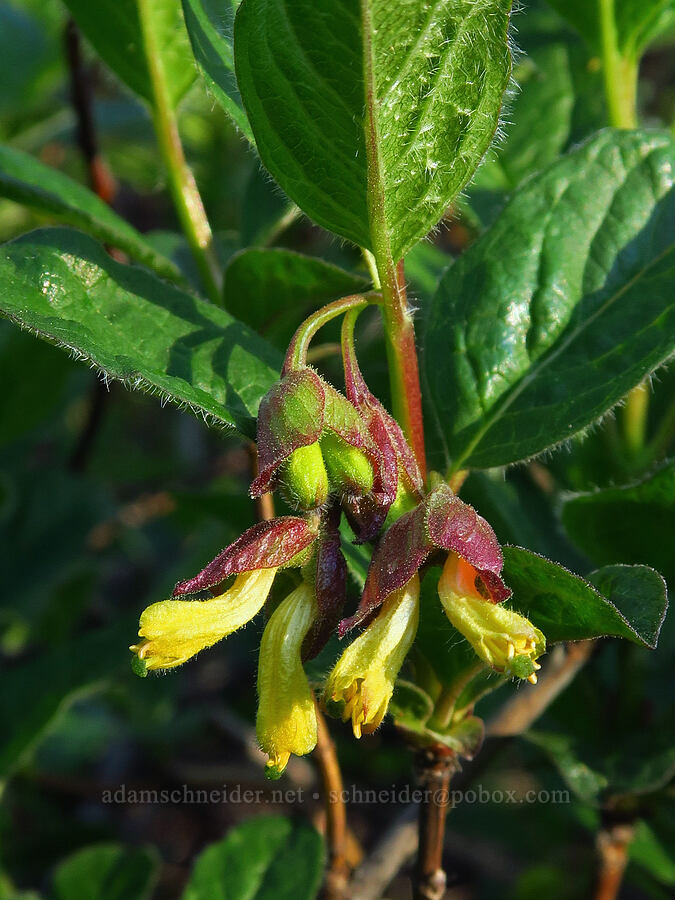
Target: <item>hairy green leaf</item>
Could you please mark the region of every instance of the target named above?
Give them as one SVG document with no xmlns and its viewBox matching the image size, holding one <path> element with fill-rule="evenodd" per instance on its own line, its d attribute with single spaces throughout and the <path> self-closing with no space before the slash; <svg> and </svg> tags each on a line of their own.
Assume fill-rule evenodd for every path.
<svg viewBox="0 0 675 900">
<path fill-rule="evenodd" d="M 128 849 L 121 845 L 109 843 L 90 846 L 76 852 L 57 867 L 54 876 L 51 900 L 144 900 L 149 896 L 155 881 L 159 862 L 156 853 L 143 849 Z"/>
<path fill-rule="evenodd" d="M 87 0 L 64 0 L 75 21 L 101 58 L 130 89 L 154 106 L 155 94 L 153 67 L 160 68 L 170 102 L 175 106 L 192 84 L 197 75 L 180 4 L 174 0 L 96 0 L 95 4 Z M 148 41 L 148 29 L 152 29 L 151 46 Z"/>
<path fill-rule="evenodd" d="M 234 70 L 233 32 L 234 16 L 240 0 L 182 0 L 183 13 L 193 51 L 200 71 L 207 85 L 225 111 L 249 142 L 254 144 L 253 134 L 241 101 Z"/>
<path fill-rule="evenodd" d="M 138 389 L 158 393 L 163 397 L 185 405 L 217 422 L 235 426 L 252 437 L 258 402 L 277 378 L 280 358 L 272 347 L 223 310 L 163 282 L 144 270 L 122 265 L 111 259 L 102 247 L 86 236 L 66 229 L 47 229 L 34 232 L 5 245 L 0 252 L 0 277 L 4 285 L 0 311 L 20 325 L 85 357 L 108 375 Z"/>
<path fill-rule="evenodd" d="M 658 573 L 646 566 L 612 566 L 597 570 L 585 580 L 557 564 L 525 549 L 508 546 L 504 548 L 504 578 L 514 594 L 507 604 L 526 615 L 545 635 L 549 643 L 580 640 L 605 636 L 622 637 L 640 645 L 655 648 L 667 606 L 665 582 Z"/>
<path fill-rule="evenodd" d="M 234 256 L 225 272 L 224 291 L 224 306 L 235 316 L 256 330 L 283 347 L 288 343 L 297 326 L 313 309 L 339 297 L 364 291 L 370 284 L 368 279 L 346 271 L 317 258 L 305 256 L 285 249 L 264 249 L 250 248 Z"/>
<path fill-rule="evenodd" d="M 182 280 L 179 269 L 168 259 L 154 248 L 145 238 L 91 191 L 57 170 L 45 165 L 30 155 L 11 148 L 0 146 L 0 195 L 37 211 L 56 218 L 64 223 L 80 228 L 99 240 L 114 246 L 168 278 L 175 280 Z"/>
<path fill-rule="evenodd" d="M 235 20 L 235 63 L 240 90 L 262 161 L 290 197 L 315 221 L 360 245 L 397 260 L 438 222 L 451 202 L 473 174 L 492 139 L 512 66 L 506 38 L 511 0 L 451 0 L 445 3 L 415 0 L 243 0 Z"/>
<path fill-rule="evenodd" d="M 675 579 L 675 561 L 672 556 L 675 545 L 675 462 L 671 461 L 640 483 L 572 496 L 563 504 L 562 518 L 565 529 L 577 546 L 581 549 L 597 564 L 615 563 L 619 561 L 630 563 L 645 563 L 655 567 L 670 581 Z"/>
<path fill-rule="evenodd" d="M 275 816 L 256 818 L 230 830 L 223 840 L 210 846 L 198 858 L 194 869 L 181 900 L 278 900 L 312 900 L 315 896 L 321 879 L 323 863 L 322 839 L 313 827 L 306 823 Z"/>
<path fill-rule="evenodd" d="M 512 197 L 492 227 L 446 272 L 426 317 L 423 363 L 430 403 L 442 450 L 454 469 L 466 467 L 489 468 L 521 460 L 562 442 L 601 417 L 633 387 L 674 353 L 675 343 L 674 263 L 675 259 L 675 194 L 672 190 L 675 146 L 669 135 L 657 132 L 620 132 L 605 130 L 527 182 Z"/>
</svg>

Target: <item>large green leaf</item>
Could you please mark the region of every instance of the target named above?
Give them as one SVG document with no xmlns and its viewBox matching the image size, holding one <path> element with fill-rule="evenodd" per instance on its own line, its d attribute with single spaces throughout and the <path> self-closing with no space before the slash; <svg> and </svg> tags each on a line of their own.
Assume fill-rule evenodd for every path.
<svg viewBox="0 0 675 900">
<path fill-rule="evenodd" d="M 591 573 L 588 582 L 555 563 L 525 549 L 508 546 L 504 548 L 504 578 L 514 594 L 507 604 L 528 616 L 544 633 L 549 643 L 580 640 L 605 636 L 622 637 L 640 645 L 655 648 L 667 606 L 665 583 L 658 573 L 646 566 L 609 566 Z"/>
<path fill-rule="evenodd" d="M 617 44 L 621 52 L 635 58 L 655 39 L 675 23 L 675 0 L 609 0 L 615 21 Z M 601 0 L 590 2 L 586 0 L 549 0 L 550 4 L 582 34 L 594 51 L 598 52 L 601 47 Z"/>
<path fill-rule="evenodd" d="M 174 105 L 182 98 L 197 76 L 180 3 L 175 0 L 95 0 L 64 0 L 77 24 L 103 60 L 129 88 L 154 106 L 156 73 L 152 69 L 157 66 L 165 83 L 169 101 Z"/>
<path fill-rule="evenodd" d="M 54 874 L 51 900 L 145 900 L 152 890 L 158 865 L 156 853 L 141 849 L 129 849 L 113 843 L 93 845 L 78 851 L 59 865 Z"/>
<path fill-rule="evenodd" d="M 655 567 L 669 580 L 675 579 L 675 561 L 672 554 L 675 543 L 675 462 L 670 461 L 648 478 L 636 484 L 576 495 L 565 501 L 562 510 L 563 525 L 574 542 L 598 565 L 620 561 L 630 563 L 646 563 Z"/>
<path fill-rule="evenodd" d="M 90 190 L 26 153 L 0 145 L 0 195 L 68 224 L 82 229 L 98 239 L 119 249 L 163 275 L 174 280 L 181 280 L 180 271 L 171 261 L 161 254 L 139 233 Z"/>
<path fill-rule="evenodd" d="M 322 839 L 313 827 L 306 823 L 275 816 L 257 818 L 231 829 L 223 840 L 207 848 L 198 859 L 181 900 L 311 900 L 316 896 L 321 878 L 323 862 Z"/>
<path fill-rule="evenodd" d="M 339 297 L 364 291 L 371 284 L 367 278 L 346 271 L 317 258 L 305 256 L 285 249 L 262 249 L 252 248 L 235 255 L 226 270 L 224 284 L 224 305 L 231 313 L 256 330 L 265 333 L 271 340 L 274 335 L 283 346 L 287 344 L 298 325 L 313 309 Z"/>
<path fill-rule="evenodd" d="M 431 407 L 443 451 L 455 470 L 464 467 L 490 468 L 527 458 L 571 437 L 609 411 L 629 390 L 670 356 L 675 348 L 674 260 L 675 194 L 672 190 L 675 146 L 669 135 L 657 132 L 620 132 L 605 130 L 527 182 L 513 196 L 491 228 L 445 273 L 426 319 L 423 364 Z"/>
<path fill-rule="evenodd" d="M 146 271 L 117 263 L 89 237 L 66 229 L 45 229 L 23 236 L 0 250 L 0 279 L 3 285 L 0 312 L 43 337 L 75 351 L 111 377 L 122 380 L 131 387 L 160 394 L 162 398 L 181 403 L 219 423 L 234 425 L 252 437 L 258 403 L 277 377 L 280 358 L 268 344 L 221 309 L 165 283 Z"/>
<path fill-rule="evenodd" d="M 197 63 L 207 85 L 223 108 L 250 143 L 254 143 L 253 134 L 241 101 L 234 70 L 233 32 L 234 16 L 240 0 L 182 0 L 183 11 L 190 40 Z"/>
<path fill-rule="evenodd" d="M 511 65 L 506 36 L 511 0 L 448 0 L 442 3 L 413 0 L 243 0 L 235 20 L 235 60 L 239 87 L 262 161 L 290 197 L 317 223 L 379 254 L 391 253 L 396 261 L 440 220 L 449 204 L 473 174 L 492 139 Z"/>
</svg>

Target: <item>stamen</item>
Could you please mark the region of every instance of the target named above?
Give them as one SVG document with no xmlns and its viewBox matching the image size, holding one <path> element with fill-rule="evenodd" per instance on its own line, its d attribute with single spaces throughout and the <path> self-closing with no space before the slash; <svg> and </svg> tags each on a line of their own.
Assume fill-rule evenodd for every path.
<svg viewBox="0 0 675 900">
<path fill-rule="evenodd" d="M 515 648 L 513 643 L 509 642 L 507 646 L 507 659 L 510 660 L 514 658 L 515 652 Z"/>
<path fill-rule="evenodd" d="M 534 685 L 537 684 L 538 679 L 536 674 L 532 673 L 527 679 L 530 683 Z"/>
<path fill-rule="evenodd" d="M 538 662 L 534 661 L 533 660 L 533 665 L 536 671 L 541 669 L 541 665 Z"/>
</svg>

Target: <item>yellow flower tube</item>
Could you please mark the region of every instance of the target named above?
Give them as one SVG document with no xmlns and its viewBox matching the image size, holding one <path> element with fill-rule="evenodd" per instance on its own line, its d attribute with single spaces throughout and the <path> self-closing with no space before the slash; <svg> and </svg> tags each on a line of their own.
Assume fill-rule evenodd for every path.
<svg viewBox="0 0 675 900">
<path fill-rule="evenodd" d="M 541 667 L 535 660 L 546 650 L 545 636 L 526 617 L 500 604 L 496 604 L 483 597 L 476 586 L 476 569 L 456 554 L 450 553 L 438 584 L 439 597 L 450 622 L 469 642 L 481 660 L 501 673 L 529 680 L 534 685 L 537 681 L 536 671 Z"/>
<path fill-rule="evenodd" d="M 419 578 L 416 573 L 404 587 L 392 593 L 385 601 L 375 620 L 348 646 L 336 664 L 326 683 L 325 702 L 329 712 L 337 714 L 346 722 L 351 718 L 354 735 L 359 738 L 376 730 L 384 718 L 394 689 L 395 680 L 415 637 L 419 619 Z"/>
<path fill-rule="evenodd" d="M 318 610 L 313 587 L 304 582 L 279 605 L 270 618 L 264 630 L 259 654 L 258 683 L 259 702 L 256 725 L 257 736 L 261 748 L 269 757 L 266 773 L 269 778 L 278 778 L 287 765 L 290 754 L 305 755 L 313 750 L 317 741 L 317 725 L 313 694 L 302 665 L 301 652 L 303 642 L 317 614 Z"/>
<path fill-rule="evenodd" d="M 205 601 L 166 600 L 151 605 L 140 616 L 139 635 L 143 640 L 129 648 L 137 655 L 145 670 L 166 669 L 181 665 L 200 651 L 211 646 L 244 625 L 254 617 L 264 605 L 272 585 L 277 569 L 267 568 L 250 571 L 238 575 L 232 587 L 221 595 Z"/>
</svg>

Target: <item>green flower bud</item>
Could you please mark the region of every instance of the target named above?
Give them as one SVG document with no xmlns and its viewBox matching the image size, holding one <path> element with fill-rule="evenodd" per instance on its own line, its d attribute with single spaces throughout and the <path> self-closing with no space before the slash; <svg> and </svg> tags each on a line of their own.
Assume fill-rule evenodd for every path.
<svg viewBox="0 0 675 900">
<path fill-rule="evenodd" d="M 371 491 L 373 487 L 374 474 L 371 462 L 366 453 L 362 450 L 349 444 L 338 435 L 332 432 L 327 432 L 321 438 L 320 445 L 329 480 L 332 488 L 339 491 L 345 491 L 353 495 L 363 496 Z"/>
<path fill-rule="evenodd" d="M 327 472 L 319 443 L 313 443 L 306 446 L 295 449 L 283 463 L 281 469 L 281 476 L 287 498 L 293 504 L 303 509 L 313 509 L 322 505 L 326 502 L 329 492 L 329 484 Z"/>
</svg>

